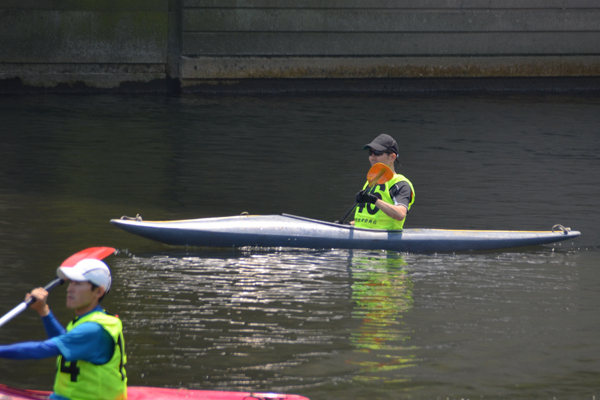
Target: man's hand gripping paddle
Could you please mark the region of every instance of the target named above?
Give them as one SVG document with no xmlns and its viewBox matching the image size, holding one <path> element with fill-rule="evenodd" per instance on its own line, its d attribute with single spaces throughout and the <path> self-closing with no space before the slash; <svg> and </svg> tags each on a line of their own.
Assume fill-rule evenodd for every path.
<svg viewBox="0 0 600 400">
<path fill-rule="evenodd" d="M 72 267 L 80 261 L 84 259 L 94 259 L 101 260 L 110 255 L 115 253 L 116 249 L 109 247 L 91 247 L 74 254 L 65 260 L 61 265 L 61 267 Z M 37 300 L 32 297 L 25 301 L 24 301 L 1 318 L 0 319 L 0 327 L 26 309 Z M 61 279 L 57 278 L 45 286 L 44 290 L 49 291 L 65 282 Z"/>
<path fill-rule="evenodd" d="M 393 178 L 394 174 L 392 170 L 386 165 L 382 163 L 375 163 L 370 169 L 367 174 L 368 187 L 371 191 L 374 186 L 378 184 L 384 184 Z M 356 201 L 352 207 L 344 216 L 338 223 L 343 224 L 345 220 L 354 210 L 358 204 Z"/>
</svg>

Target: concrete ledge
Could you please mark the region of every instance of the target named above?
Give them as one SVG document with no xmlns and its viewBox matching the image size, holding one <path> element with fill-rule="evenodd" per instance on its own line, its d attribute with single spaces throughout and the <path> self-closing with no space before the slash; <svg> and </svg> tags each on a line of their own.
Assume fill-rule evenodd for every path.
<svg viewBox="0 0 600 400">
<path fill-rule="evenodd" d="M 181 57 L 181 75 L 182 87 L 195 84 L 194 80 L 237 79 L 296 79 L 319 78 L 331 79 L 376 78 L 477 78 L 502 77 L 506 78 L 521 77 L 567 77 L 600 76 L 600 56 L 499 56 L 495 57 L 270 57 Z"/>
<path fill-rule="evenodd" d="M 569 78 L 554 77 L 550 78 L 400 78 L 366 79 L 277 79 L 203 80 L 187 81 L 185 87 L 181 87 L 182 93 L 211 94 L 306 94 L 317 93 L 345 94 L 368 93 L 391 94 L 454 93 L 516 93 L 520 92 L 541 93 L 596 93 L 600 92 L 600 77 L 573 77 Z"/>
<path fill-rule="evenodd" d="M 58 93 L 73 92 L 78 93 L 99 92 L 120 92 L 124 93 L 147 92 L 166 92 L 170 90 L 164 64 L 36 64 L 0 63 L 0 94 L 49 92 Z"/>
<path fill-rule="evenodd" d="M 170 79 L 164 64 L 54 64 L 0 63 L 0 94 L 27 93 L 276 93 L 348 93 L 473 92 L 518 92 L 522 91 L 545 92 L 600 92 L 600 57 L 568 57 L 548 56 L 548 57 L 392 58 L 253 58 L 234 57 L 214 58 L 183 58 L 181 64 L 181 80 Z"/>
</svg>

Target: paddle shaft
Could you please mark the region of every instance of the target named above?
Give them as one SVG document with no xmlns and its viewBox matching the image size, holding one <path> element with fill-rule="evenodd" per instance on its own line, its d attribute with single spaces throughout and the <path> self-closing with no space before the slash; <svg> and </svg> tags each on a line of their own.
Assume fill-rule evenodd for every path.
<svg viewBox="0 0 600 400">
<path fill-rule="evenodd" d="M 357 202 L 355 202 L 355 203 L 349 211 L 348 209 L 348 211 L 340 221 L 340 222 L 338 223 L 343 224 L 345 220 L 355 209 L 359 203 Z M 370 192 L 372 192 L 374 188 L 377 185 L 374 185 L 373 188 L 370 188 Z"/>
<path fill-rule="evenodd" d="M 32 297 L 25 301 L 24 301 L 10 311 L 1 318 L 0 319 L 0 327 L 18 315 L 26 309 L 37 300 Z M 64 283 L 64 280 L 57 278 L 45 286 L 44 288 L 47 292 L 58 286 Z"/>
</svg>

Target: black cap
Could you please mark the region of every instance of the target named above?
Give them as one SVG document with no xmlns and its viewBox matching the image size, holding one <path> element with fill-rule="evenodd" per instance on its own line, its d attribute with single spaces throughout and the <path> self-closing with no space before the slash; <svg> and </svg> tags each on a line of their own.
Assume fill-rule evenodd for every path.
<svg viewBox="0 0 600 400">
<path fill-rule="evenodd" d="M 363 150 L 371 148 L 377 151 L 389 151 L 395 153 L 397 156 L 399 152 L 397 142 L 390 136 L 386 134 L 381 134 L 375 138 L 371 143 L 364 145 Z"/>
</svg>

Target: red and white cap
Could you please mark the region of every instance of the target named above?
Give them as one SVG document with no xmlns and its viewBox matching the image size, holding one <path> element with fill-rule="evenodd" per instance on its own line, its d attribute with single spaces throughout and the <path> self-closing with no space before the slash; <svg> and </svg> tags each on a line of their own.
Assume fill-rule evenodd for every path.
<svg viewBox="0 0 600 400">
<path fill-rule="evenodd" d="M 104 286 L 106 292 L 110 291 L 111 283 L 111 275 L 110 270 L 104 262 L 96 259 L 84 259 L 75 264 L 73 267 L 66 267 L 62 266 L 57 268 L 57 276 L 63 280 L 82 281 L 88 281 L 98 286 Z"/>
</svg>

